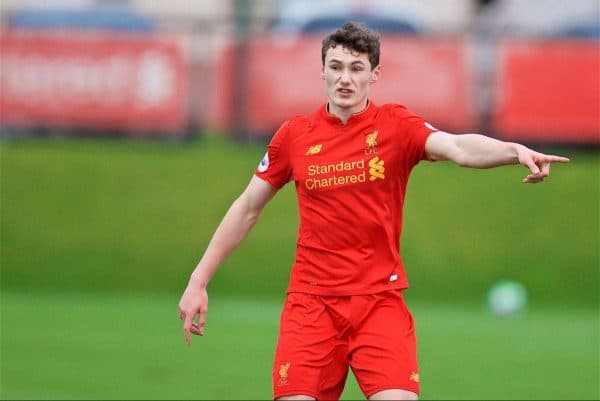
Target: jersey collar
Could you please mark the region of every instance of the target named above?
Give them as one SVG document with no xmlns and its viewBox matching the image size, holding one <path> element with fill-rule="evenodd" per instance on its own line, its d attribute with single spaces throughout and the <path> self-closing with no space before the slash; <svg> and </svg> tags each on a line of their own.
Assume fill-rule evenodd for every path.
<svg viewBox="0 0 600 401">
<path fill-rule="evenodd" d="M 363 121 L 369 118 L 376 110 L 376 106 L 368 99 L 367 105 L 362 111 L 352 114 L 348 120 L 347 126 Z M 326 102 L 321 108 L 320 113 L 323 119 L 332 124 L 337 125 L 343 125 L 341 119 L 337 116 L 328 112 L 328 105 Z"/>
</svg>

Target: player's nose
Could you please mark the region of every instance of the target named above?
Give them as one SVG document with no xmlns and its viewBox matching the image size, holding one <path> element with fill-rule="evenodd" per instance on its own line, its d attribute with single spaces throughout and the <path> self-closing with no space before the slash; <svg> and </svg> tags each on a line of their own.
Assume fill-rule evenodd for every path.
<svg viewBox="0 0 600 401">
<path fill-rule="evenodd" d="M 348 70 L 346 69 L 344 69 L 341 74 L 340 79 L 340 81 L 346 83 L 350 82 L 350 75 Z"/>
</svg>

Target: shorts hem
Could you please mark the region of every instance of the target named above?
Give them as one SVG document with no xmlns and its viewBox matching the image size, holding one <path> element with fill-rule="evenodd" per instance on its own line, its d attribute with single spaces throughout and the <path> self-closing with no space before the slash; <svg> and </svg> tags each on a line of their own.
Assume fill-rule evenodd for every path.
<svg viewBox="0 0 600 401">
<path fill-rule="evenodd" d="M 376 393 L 381 391 L 388 390 L 396 389 L 413 392 L 419 396 L 419 391 L 418 387 L 416 388 L 409 388 L 412 386 L 402 385 L 385 385 L 387 386 L 383 386 L 377 387 L 369 392 L 370 393 L 365 393 L 365 397 L 369 398 Z"/>
<path fill-rule="evenodd" d="M 284 391 L 279 391 L 274 393 L 273 396 L 273 400 L 278 399 L 276 398 L 287 396 L 302 395 L 306 395 L 314 398 L 318 401 L 318 396 L 315 392 L 311 391 L 307 391 L 298 389 L 287 389 Z"/>
<path fill-rule="evenodd" d="M 353 296 L 372 295 L 395 290 L 404 290 L 409 289 L 408 282 L 403 280 L 404 281 L 398 281 L 388 284 L 371 288 L 367 290 L 359 288 L 353 288 L 341 290 L 342 291 L 328 287 L 319 287 L 301 284 L 290 285 L 286 290 L 286 294 L 295 293 L 302 293 L 319 296 L 328 297 L 342 297 Z"/>
</svg>

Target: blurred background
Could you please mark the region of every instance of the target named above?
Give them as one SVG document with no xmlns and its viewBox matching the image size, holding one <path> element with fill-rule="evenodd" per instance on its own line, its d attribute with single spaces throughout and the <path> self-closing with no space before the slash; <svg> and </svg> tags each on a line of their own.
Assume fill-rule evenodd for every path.
<svg viewBox="0 0 600 401">
<path fill-rule="evenodd" d="M 454 133 L 477 132 L 572 158 L 569 165 L 554 165 L 551 177 L 541 185 L 527 186 L 520 183 L 527 170 L 515 166 L 483 171 L 463 169 L 444 163 L 423 163 L 414 170 L 407 196 L 401 246 L 411 286 L 405 295 L 417 322 L 423 399 L 600 399 L 599 277 L 600 269 L 600 3 L 596 0 L 169 0 L 2 0 L 0 7 L 0 220 L 1 304 L 0 395 L 1 399 L 270 399 L 271 362 L 276 339 L 279 315 L 294 254 L 298 220 L 294 190 L 288 184 L 266 208 L 259 223 L 211 281 L 207 334 L 186 348 L 176 307 L 187 280 L 224 213 L 248 182 L 273 132 L 290 116 L 311 112 L 327 99 L 319 75 L 321 38 L 348 20 L 363 22 L 382 33 L 382 77 L 371 93 L 375 103 L 399 102 L 437 127 Z M 527 299 L 517 310 L 498 315 L 490 304 L 490 289 L 510 280 Z M 343 399 L 364 399 L 350 373 Z"/>
</svg>

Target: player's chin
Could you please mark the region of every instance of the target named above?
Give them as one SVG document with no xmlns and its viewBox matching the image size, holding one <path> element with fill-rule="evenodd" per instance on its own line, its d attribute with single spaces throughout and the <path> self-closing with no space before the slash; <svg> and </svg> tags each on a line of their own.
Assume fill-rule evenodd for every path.
<svg viewBox="0 0 600 401">
<path fill-rule="evenodd" d="M 346 109 L 354 107 L 357 103 L 356 99 L 352 97 L 344 97 L 336 96 L 335 100 L 334 98 L 334 103 L 338 108 L 342 109 Z"/>
</svg>

